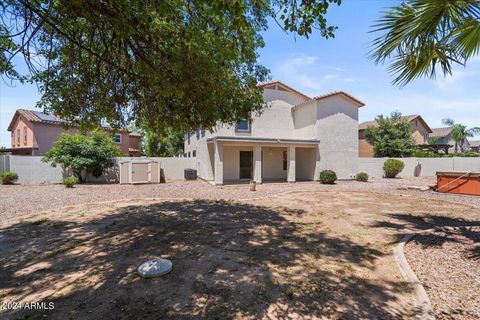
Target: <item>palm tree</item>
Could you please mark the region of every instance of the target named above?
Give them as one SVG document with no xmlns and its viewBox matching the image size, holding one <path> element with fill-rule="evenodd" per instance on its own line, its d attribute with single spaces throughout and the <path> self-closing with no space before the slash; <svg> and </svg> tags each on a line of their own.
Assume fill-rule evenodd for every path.
<svg viewBox="0 0 480 320">
<path fill-rule="evenodd" d="M 387 70 L 395 75 L 393 83 L 402 86 L 420 77 L 436 78 L 436 68 L 440 68 L 444 76 L 450 75 L 454 64 L 464 65 L 470 59 L 476 56 L 480 50 L 480 0 L 404 0 L 401 5 L 391 7 L 373 27 L 372 32 L 382 32 L 383 34 L 374 40 L 371 56 L 377 64 L 383 63 L 388 59 L 392 60 Z"/>
<path fill-rule="evenodd" d="M 455 153 L 458 153 L 458 146 L 463 153 L 464 150 L 464 143 L 467 138 L 472 137 L 477 134 L 480 134 L 480 127 L 473 127 L 469 129 L 464 125 L 459 124 L 455 123 L 452 119 L 448 118 L 442 120 L 442 124 L 452 127 L 451 134 L 452 138 L 455 142 Z"/>
</svg>

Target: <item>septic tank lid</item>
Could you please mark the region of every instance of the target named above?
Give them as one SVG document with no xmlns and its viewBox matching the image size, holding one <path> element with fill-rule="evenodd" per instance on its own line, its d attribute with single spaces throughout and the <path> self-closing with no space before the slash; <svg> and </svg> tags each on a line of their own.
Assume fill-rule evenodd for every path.
<svg viewBox="0 0 480 320">
<path fill-rule="evenodd" d="M 140 265 L 137 270 L 139 274 L 143 277 L 148 278 L 161 276 L 168 273 L 172 270 L 172 263 L 170 260 L 164 259 L 153 259 L 145 262 Z"/>
</svg>

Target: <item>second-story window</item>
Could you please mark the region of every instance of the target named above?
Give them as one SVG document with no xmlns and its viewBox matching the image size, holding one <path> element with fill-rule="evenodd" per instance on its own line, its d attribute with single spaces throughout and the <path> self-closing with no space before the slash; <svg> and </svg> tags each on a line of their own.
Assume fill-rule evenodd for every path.
<svg viewBox="0 0 480 320">
<path fill-rule="evenodd" d="M 27 127 L 24 127 L 24 143 L 26 146 L 27 142 Z"/>
<path fill-rule="evenodd" d="M 246 119 L 241 119 L 237 121 L 235 127 L 235 131 L 244 132 L 250 132 L 250 122 Z"/>
<path fill-rule="evenodd" d="M 17 145 L 20 145 L 21 136 L 20 129 L 17 129 Z"/>
<path fill-rule="evenodd" d="M 196 132 L 196 139 L 198 140 L 200 137 L 200 130 L 197 129 Z"/>
<path fill-rule="evenodd" d="M 13 148 L 15 145 L 15 133 L 13 130 L 11 134 L 12 141 L 11 142 Z"/>
<path fill-rule="evenodd" d="M 113 135 L 113 139 L 114 143 L 119 144 L 123 143 L 122 142 L 122 135 L 118 133 L 117 133 Z"/>
</svg>

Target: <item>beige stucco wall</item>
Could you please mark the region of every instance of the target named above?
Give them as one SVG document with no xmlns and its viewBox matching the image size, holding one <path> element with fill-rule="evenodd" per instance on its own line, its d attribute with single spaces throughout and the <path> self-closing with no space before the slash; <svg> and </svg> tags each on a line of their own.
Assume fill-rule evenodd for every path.
<svg viewBox="0 0 480 320">
<path fill-rule="evenodd" d="M 275 180 L 287 180 L 287 171 L 283 169 L 283 152 L 288 150 L 287 148 L 273 147 L 262 147 L 263 156 L 262 169 L 262 181 Z"/>
<path fill-rule="evenodd" d="M 238 180 L 240 177 L 240 151 L 253 151 L 253 148 L 248 146 L 223 146 L 223 172 L 224 180 L 227 181 Z"/>
<path fill-rule="evenodd" d="M 320 151 L 320 170 L 330 169 L 335 171 L 339 179 L 348 179 L 353 178 L 358 171 L 358 107 L 340 96 L 333 96 L 317 102 L 317 137 L 320 141 L 319 149 Z"/>
<path fill-rule="evenodd" d="M 308 148 L 296 147 L 296 179 L 299 181 L 310 180 L 314 180 L 315 164 L 315 148 Z"/>
</svg>

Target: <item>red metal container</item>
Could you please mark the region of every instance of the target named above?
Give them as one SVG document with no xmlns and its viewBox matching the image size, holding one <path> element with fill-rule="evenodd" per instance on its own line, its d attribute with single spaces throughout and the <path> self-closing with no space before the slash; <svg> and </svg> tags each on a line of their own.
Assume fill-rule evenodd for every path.
<svg viewBox="0 0 480 320">
<path fill-rule="evenodd" d="M 441 171 L 436 173 L 437 179 L 437 184 L 436 191 L 446 193 L 462 194 L 471 195 L 480 195 L 480 171 L 471 172 L 451 171 Z"/>
</svg>

